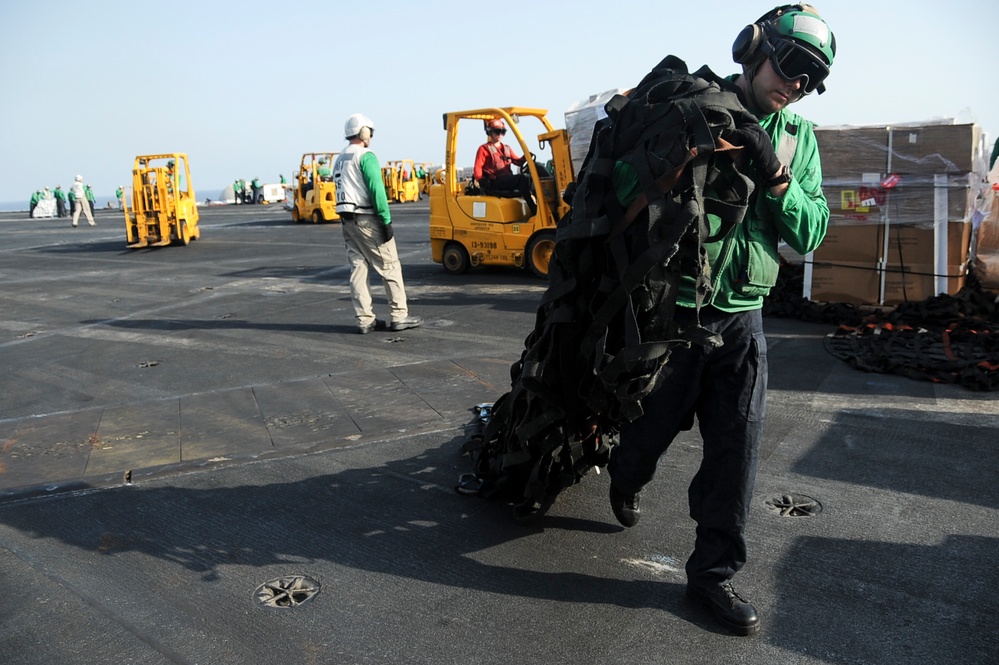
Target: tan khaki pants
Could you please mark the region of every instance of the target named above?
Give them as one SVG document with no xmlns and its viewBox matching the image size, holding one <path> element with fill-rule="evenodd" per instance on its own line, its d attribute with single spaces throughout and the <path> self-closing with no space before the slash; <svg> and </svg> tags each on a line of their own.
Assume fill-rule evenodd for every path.
<svg viewBox="0 0 999 665">
<path fill-rule="evenodd" d="M 72 222 L 72 226 L 77 226 L 81 210 L 84 212 L 90 225 L 95 225 L 95 223 L 91 212 L 89 203 L 85 200 L 75 199 L 74 204 Z"/>
<path fill-rule="evenodd" d="M 408 309 L 401 264 L 398 257 L 395 239 L 383 242 L 382 222 L 376 215 L 358 214 L 351 220 L 342 219 L 342 228 L 348 260 L 351 266 L 350 284 L 353 304 L 358 325 L 363 326 L 369 325 L 375 321 L 369 285 L 369 267 L 381 276 L 388 300 L 392 322 L 398 322 L 408 318 Z"/>
</svg>

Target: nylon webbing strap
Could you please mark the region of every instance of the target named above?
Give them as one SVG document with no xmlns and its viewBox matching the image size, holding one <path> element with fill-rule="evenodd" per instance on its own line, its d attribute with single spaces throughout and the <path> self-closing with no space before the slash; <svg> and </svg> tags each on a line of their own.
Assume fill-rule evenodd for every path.
<svg viewBox="0 0 999 665">
<path fill-rule="evenodd" d="M 628 207 L 624 215 L 611 232 L 609 236 L 613 237 L 623 232 L 631 223 L 649 204 L 649 199 L 645 193 L 640 193 L 633 203 Z M 693 151 L 688 154 L 688 159 L 674 169 L 653 181 L 658 195 L 664 194 L 672 189 L 678 181 L 687 162 L 697 154 Z"/>
</svg>

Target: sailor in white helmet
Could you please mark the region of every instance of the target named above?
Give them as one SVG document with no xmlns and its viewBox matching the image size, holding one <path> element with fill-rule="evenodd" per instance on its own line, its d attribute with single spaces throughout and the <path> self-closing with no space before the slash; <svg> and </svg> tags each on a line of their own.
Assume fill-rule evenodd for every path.
<svg viewBox="0 0 999 665">
<path fill-rule="evenodd" d="M 90 226 L 96 225 L 88 202 L 82 176 L 76 175 L 71 191 L 75 197 L 74 202 L 72 220 L 72 227 L 77 227 L 81 211 L 85 213 Z"/>
<path fill-rule="evenodd" d="M 336 210 L 341 219 L 348 260 L 351 266 L 350 285 L 359 334 L 365 334 L 390 327 L 394 332 L 420 326 L 424 320 L 409 315 L 401 264 L 399 259 L 380 165 L 376 156 L 369 148 L 374 132 L 374 123 L 362 114 L 353 114 L 346 120 L 344 133 L 349 144 L 338 156 L 333 166 L 333 177 L 336 188 Z M 391 322 L 389 326 L 374 315 L 368 281 L 369 268 L 375 270 L 382 278 L 391 311 Z"/>
</svg>

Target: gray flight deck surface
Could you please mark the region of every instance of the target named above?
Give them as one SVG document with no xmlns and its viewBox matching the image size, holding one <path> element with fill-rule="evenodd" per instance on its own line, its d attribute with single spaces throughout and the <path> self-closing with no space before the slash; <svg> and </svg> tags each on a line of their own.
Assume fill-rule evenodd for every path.
<svg viewBox="0 0 999 665">
<path fill-rule="evenodd" d="M 339 225 L 294 224 L 280 206 L 202 207 L 202 238 L 188 246 L 128 251 L 119 213 L 99 211 L 96 228 L 70 229 L 69 220 L 30 220 L 25 213 L 0 213 L 0 586 L 0 662 L 26 663 L 699 663 L 818 664 L 995 663 L 999 657 L 999 411 L 995 395 L 853 370 L 823 350 L 828 325 L 767 318 L 771 372 L 766 434 L 749 531 L 750 559 L 736 585 L 761 611 L 764 628 L 753 638 L 730 636 L 684 599 L 682 567 L 694 537 L 685 492 L 698 463 L 698 437 L 690 432 L 677 439 L 643 497 L 643 521 L 634 529 L 619 528 L 607 504 L 608 475 L 594 473 L 561 495 L 547 515 L 528 526 L 514 522 L 508 506 L 454 493 L 455 480 L 470 467 L 460 448 L 473 405 L 494 400 L 509 388 L 509 369 L 532 326 L 543 283 L 516 269 L 479 269 L 455 278 L 430 260 L 426 202 L 392 206 L 412 313 L 427 319 L 420 329 L 356 335 L 347 283 L 348 271 Z M 296 607 L 267 607 L 257 587 L 290 584 L 298 575 L 316 594 Z M 813 517 L 786 517 L 767 505 L 786 496 L 819 501 L 823 510 Z M 384 292 L 375 277 L 376 310 L 387 317 Z"/>
</svg>

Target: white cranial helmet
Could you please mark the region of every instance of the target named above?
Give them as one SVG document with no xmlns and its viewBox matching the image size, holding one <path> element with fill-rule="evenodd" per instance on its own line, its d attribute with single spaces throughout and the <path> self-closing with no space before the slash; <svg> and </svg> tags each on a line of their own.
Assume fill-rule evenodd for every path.
<svg viewBox="0 0 999 665">
<path fill-rule="evenodd" d="M 361 136 L 363 128 L 368 128 L 369 132 L 367 138 L 372 137 L 374 130 L 374 123 L 367 116 L 357 113 L 350 116 L 346 121 L 344 130 L 345 138 L 349 140 L 354 137 Z M 364 139 L 363 135 L 361 138 Z"/>
</svg>

